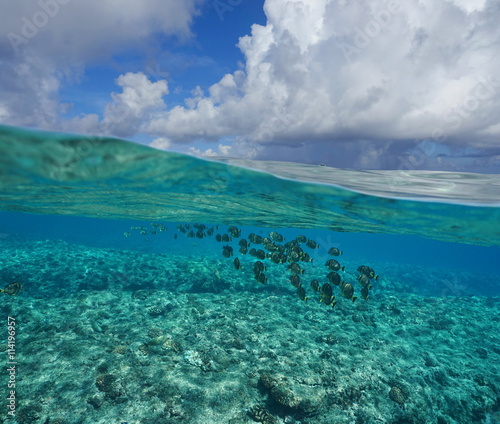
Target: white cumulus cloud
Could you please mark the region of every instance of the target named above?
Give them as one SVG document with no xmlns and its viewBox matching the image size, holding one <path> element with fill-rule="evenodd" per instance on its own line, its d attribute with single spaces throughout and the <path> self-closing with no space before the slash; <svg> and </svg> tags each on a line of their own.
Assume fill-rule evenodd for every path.
<svg viewBox="0 0 500 424">
<path fill-rule="evenodd" d="M 96 123 L 95 117 L 78 118 L 68 122 L 61 122 L 61 117 L 71 105 L 63 103 L 60 98 L 61 85 L 77 83 L 83 78 L 87 66 L 111 62 L 116 54 L 154 49 L 154 37 L 159 34 L 185 39 L 192 36 L 190 29 L 193 17 L 199 14 L 198 7 L 203 0 L 143 0 L 139 1 L 89 0 L 82 2 L 71 0 L 16 0 L 4 5 L 0 14 L 0 61 L 2 65 L 0 76 L 0 100 L 2 107 L 1 123 L 57 129 L 91 129 Z"/>
<path fill-rule="evenodd" d="M 445 1 L 417 0 L 375 0 L 368 2 L 360 0 L 266 0 L 264 8 L 268 19 L 265 26 L 253 25 L 251 35 L 240 38 L 239 46 L 245 57 L 244 66 L 231 74 L 227 74 L 204 94 L 188 100 L 185 107 L 178 106 L 157 115 L 145 127 L 150 133 L 170 136 L 173 142 L 189 142 L 195 139 L 217 140 L 222 137 L 234 137 L 240 149 L 245 145 L 253 146 L 255 152 L 271 151 L 271 145 L 295 147 L 302 157 L 309 146 L 327 151 L 338 148 L 341 153 L 349 140 L 378 140 L 384 144 L 369 148 L 373 161 L 398 144 L 407 148 L 409 140 L 422 139 L 481 147 L 498 146 L 500 106 L 500 54 L 500 9 L 495 1 L 449 0 Z"/>
<path fill-rule="evenodd" d="M 166 80 L 161 80 L 156 82 L 152 82 L 142 73 L 126 73 L 118 78 L 115 83 L 122 88 L 122 93 L 112 93 L 111 96 L 113 101 L 106 106 L 104 113 L 103 128 L 105 133 L 110 133 L 125 137 L 136 134 L 145 118 L 154 111 L 164 109 L 166 106 L 162 98 L 168 93 L 168 86 Z"/>
</svg>

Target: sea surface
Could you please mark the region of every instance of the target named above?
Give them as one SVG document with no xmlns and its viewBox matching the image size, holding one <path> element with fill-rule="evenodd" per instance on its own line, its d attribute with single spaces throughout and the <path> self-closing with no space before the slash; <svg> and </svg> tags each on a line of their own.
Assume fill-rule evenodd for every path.
<svg viewBox="0 0 500 424">
<path fill-rule="evenodd" d="M 0 317 L 3 323 L 0 423 L 37 424 L 164 424 L 177 423 L 374 424 L 500 424 L 500 175 L 426 171 L 354 171 L 315 165 L 219 158 L 209 161 L 156 149 L 118 139 L 42 132 L 0 126 L 0 288 Z M 374 271 L 362 285 L 363 265 Z M 338 274 L 340 283 L 330 280 L 332 270 Z"/>
</svg>

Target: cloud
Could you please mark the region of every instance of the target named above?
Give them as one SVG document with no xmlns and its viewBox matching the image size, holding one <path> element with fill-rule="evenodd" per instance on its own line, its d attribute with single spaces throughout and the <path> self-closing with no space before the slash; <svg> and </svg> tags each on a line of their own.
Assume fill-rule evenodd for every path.
<svg viewBox="0 0 500 424">
<path fill-rule="evenodd" d="M 83 2 L 68 0 L 42 0 L 36 1 L 18 0 L 3 8 L 0 18 L 0 59 L 2 66 L 0 77 L 0 89 L 3 93 L 0 105 L 2 122 L 15 125 L 34 126 L 53 129 L 66 129 L 73 124 L 75 129 L 88 128 L 96 124 L 95 117 L 77 118 L 68 122 L 61 122 L 61 117 L 71 106 L 60 101 L 61 86 L 79 82 L 84 75 L 86 67 L 111 61 L 115 55 L 125 52 L 136 52 L 141 53 L 155 49 L 155 37 L 159 35 L 186 39 L 192 36 L 190 29 L 193 17 L 199 13 L 198 6 L 202 0 L 186 0 L 181 2 L 173 0 L 147 0 L 139 1 L 123 0 L 119 5 L 113 0 L 90 0 Z M 121 104 L 126 104 L 122 95 Z"/>
<path fill-rule="evenodd" d="M 107 105 L 104 113 L 103 128 L 105 133 L 112 133 L 124 137 L 135 135 L 138 131 L 143 121 L 148 115 L 156 110 L 160 110 L 166 107 L 162 97 L 169 93 L 167 83 L 164 79 L 153 83 L 142 73 L 126 73 L 118 78 L 116 82 L 122 89 L 122 93 L 112 93 L 111 95 L 113 102 Z"/>
<path fill-rule="evenodd" d="M 169 136 L 176 143 L 188 143 L 195 139 L 217 140 L 223 137 L 233 137 L 238 148 L 252 150 L 257 157 L 271 158 L 278 153 L 274 146 L 282 146 L 281 153 L 293 148 L 303 153 L 295 155 L 296 160 L 308 155 L 317 156 L 313 148 L 332 154 L 349 148 L 349 143 L 358 143 L 357 155 L 370 155 L 355 159 L 360 165 L 380 161 L 382 156 L 412 147 L 412 140 L 425 140 L 489 148 L 498 144 L 500 107 L 500 57 L 498 53 L 500 46 L 500 9 L 494 0 L 450 0 L 441 2 L 377 0 L 369 2 L 358 0 L 266 0 L 264 8 L 268 19 L 265 26 L 253 25 L 251 35 L 241 37 L 238 45 L 245 57 L 244 67 L 226 75 L 205 94 L 188 99 L 185 107 L 177 106 L 158 115 L 143 127 L 152 134 Z"/>
<path fill-rule="evenodd" d="M 149 145 L 151 147 L 162 150 L 168 150 L 171 145 L 171 141 L 167 138 L 161 137 L 153 140 Z"/>
</svg>

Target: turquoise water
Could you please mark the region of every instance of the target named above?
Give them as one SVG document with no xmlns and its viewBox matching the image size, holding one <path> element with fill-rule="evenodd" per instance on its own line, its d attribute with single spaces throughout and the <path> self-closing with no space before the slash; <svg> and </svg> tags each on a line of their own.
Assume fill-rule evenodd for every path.
<svg viewBox="0 0 500 424">
<path fill-rule="evenodd" d="M 155 150 L 121 140 L 45 133 L 0 126 L 0 276 L 3 287 L 20 281 L 24 289 L 16 295 L 0 294 L 5 326 L 9 316 L 15 318 L 15 400 L 3 406 L 3 422 L 36 423 L 333 423 L 500 423 L 500 271 L 500 176 L 462 173 L 340 170 L 322 166 L 222 159 L 211 161 Z M 250 248 L 263 249 L 266 283 L 257 283 L 253 268 L 258 258 L 239 252 L 241 238 L 248 241 L 250 233 L 269 238 L 272 230 L 285 237 L 274 245 L 283 246 L 301 236 L 320 245 L 316 249 L 297 243 L 312 261 L 297 261 L 304 273 L 297 273 L 308 300 L 301 300 L 290 280 L 292 259 L 275 264 L 261 242 L 250 242 Z M 335 259 L 346 269 L 337 271 L 344 282 L 354 287 L 354 303 L 341 287 L 332 284 L 335 308 L 310 286 L 312 278 L 327 284 L 326 260 Z M 380 278 L 371 280 L 368 301 L 362 298 L 362 287 L 357 281 L 359 265 L 371 266 Z M 230 225 L 242 231 L 227 242 L 217 242 L 216 234 L 227 234 Z M 199 237 L 186 236 L 198 224 L 206 225 Z M 233 256 L 223 257 L 223 246 L 233 247 Z M 327 253 L 333 246 L 344 252 L 338 257 Z M 7 365 L 8 344 L 7 333 L 2 351 Z M 4 400 L 10 395 L 5 371 Z M 241 270 L 234 267 L 234 258 L 241 260 Z"/>
</svg>

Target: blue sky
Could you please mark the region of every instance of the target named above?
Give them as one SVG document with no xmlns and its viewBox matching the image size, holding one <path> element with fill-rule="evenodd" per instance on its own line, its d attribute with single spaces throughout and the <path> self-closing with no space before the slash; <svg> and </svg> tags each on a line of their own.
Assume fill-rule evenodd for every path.
<svg viewBox="0 0 500 424">
<path fill-rule="evenodd" d="M 160 0 L 124 1 L 118 8 L 113 0 L 88 0 L 84 3 L 71 0 L 19 0 L 4 7 L 0 20 L 0 123 L 67 132 L 121 137 L 160 148 L 206 157 L 223 156 L 316 163 L 347 168 L 374 169 L 430 169 L 498 172 L 500 163 L 500 78 L 497 73 L 500 68 L 500 11 L 494 0 L 371 0 L 261 0 Z"/>
<path fill-rule="evenodd" d="M 81 84 L 65 86 L 61 93 L 61 100 L 75 105 L 67 115 L 74 116 L 84 113 L 92 113 L 98 110 L 102 112 L 109 101 L 109 93 L 116 91 L 115 79 L 120 75 L 127 72 L 144 72 L 152 81 L 167 78 L 170 86 L 169 104 L 183 104 L 185 98 L 190 96 L 192 89 L 198 86 L 205 90 L 220 79 L 227 73 L 231 73 L 244 58 L 241 51 L 236 47 L 239 37 L 250 33 L 251 25 L 255 23 L 265 25 L 266 19 L 263 9 L 263 1 L 242 0 L 236 7 L 224 1 L 213 1 L 203 5 L 199 16 L 195 17 L 191 27 L 193 38 L 181 40 L 174 36 L 166 37 L 159 35 L 151 42 L 151 51 L 123 51 L 101 63 L 87 67 Z M 233 0 L 231 4 L 237 4 L 237 1 Z"/>
</svg>

